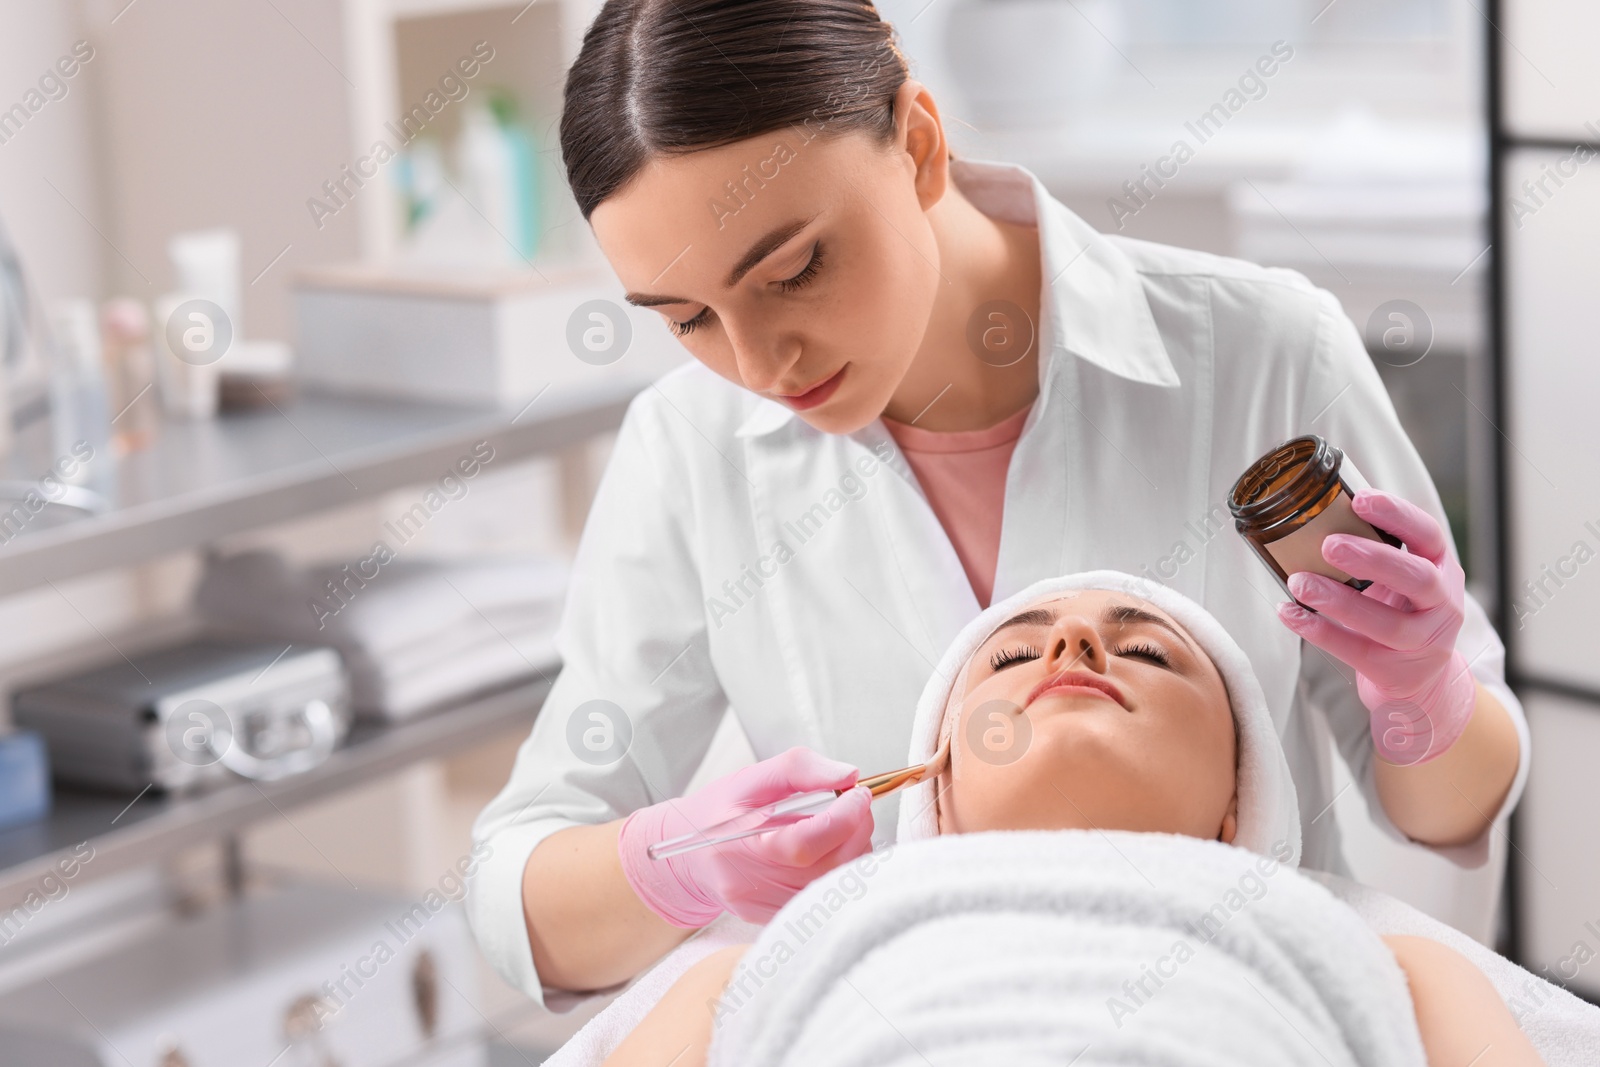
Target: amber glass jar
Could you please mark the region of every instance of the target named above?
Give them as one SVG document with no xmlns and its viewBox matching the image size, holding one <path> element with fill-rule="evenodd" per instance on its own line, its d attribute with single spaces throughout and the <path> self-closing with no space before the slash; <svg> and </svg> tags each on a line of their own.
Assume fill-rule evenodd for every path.
<svg viewBox="0 0 1600 1067">
<path fill-rule="evenodd" d="M 1350 506 L 1354 493 L 1369 486 L 1342 451 L 1315 434 L 1293 439 L 1264 454 L 1234 484 L 1228 501 L 1237 529 L 1285 590 L 1290 573 L 1306 571 L 1322 574 L 1360 590 L 1372 583 L 1342 572 L 1322 558 L 1322 539 L 1333 533 L 1353 534 L 1399 547 L 1401 541 L 1361 519 Z"/>
</svg>

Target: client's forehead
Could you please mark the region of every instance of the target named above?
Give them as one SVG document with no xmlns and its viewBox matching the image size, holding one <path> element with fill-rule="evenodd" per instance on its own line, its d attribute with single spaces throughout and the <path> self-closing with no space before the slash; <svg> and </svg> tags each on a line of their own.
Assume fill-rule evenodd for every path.
<svg viewBox="0 0 1600 1067">
<path fill-rule="evenodd" d="M 1091 620 L 1099 626 L 1112 628 L 1135 624 L 1153 625 L 1170 631 L 1197 652 L 1201 651 L 1186 628 L 1152 603 L 1134 595 L 1108 590 L 1083 590 L 1060 594 L 1047 594 L 1027 604 L 1004 620 L 985 638 L 984 647 L 1012 632 L 1035 631 L 1052 626 L 1064 616 L 1073 615 Z"/>
</svg>

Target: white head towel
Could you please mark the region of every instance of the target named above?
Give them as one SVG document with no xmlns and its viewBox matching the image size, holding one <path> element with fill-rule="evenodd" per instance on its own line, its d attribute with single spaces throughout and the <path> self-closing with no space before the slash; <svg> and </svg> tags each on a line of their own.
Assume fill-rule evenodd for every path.
<svg viewBox="0 0 1600 1067">
<path fill-rule="evenodd" d="M 908 763 L 926 762 L 936 752 L 949 711 L 960 703 L 952 697 L 965 689 L 966 665 L 972 655 L 1003 621 L 1041 599 L 1090 589 L 1120 592 L 1148 601 L 1182 625 L 1214 662 L 1227 687 L 1239 735 L 1237 846 L 1281 859 L 1285 843 L 1291 854 L 1288 864 L 1298 865 L 1301 843 L 1297 794 L 1263 691 L 1244 652 L 1207 610 L 1178 592 L 1141 578 L 1115 571 L 1095 571 L 1042 580 L 1013 596 L 991 606 L 968 624 L 948 649 L 921 694 L 913 726 Z M 934 779 L 907 788 L 899 806 L 898 841 L 909 841 L 939 836 L 934 799 Z"/>
</svg>

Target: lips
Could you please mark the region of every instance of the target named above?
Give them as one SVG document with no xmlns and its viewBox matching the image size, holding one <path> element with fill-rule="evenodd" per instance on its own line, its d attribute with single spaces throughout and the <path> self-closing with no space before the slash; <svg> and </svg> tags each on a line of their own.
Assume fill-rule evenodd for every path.
<svg viewBox="0 0 1600 1067">
<path fill-rule="evenodd" d="M 778 394 L 778 399 L 797 410 L 805 410 L 820 405 L 832 396 L 841 382 L 847 367 L 841 367 L 841 369 L 825 380 L 797 394 L 788 395 Z"/>
<path fill-rule="evenodd" d="M 1068 669 L 1047 678 L 1036 686 L 1030 694 L 1027 701 L 1028 706 L 1047 693 L 1053 691 L 1091 690 L 1096 691 L 1127 708 L 1127 702 L 1119 688 L 1107 679 L 1092 672 Z"/>
</svg>

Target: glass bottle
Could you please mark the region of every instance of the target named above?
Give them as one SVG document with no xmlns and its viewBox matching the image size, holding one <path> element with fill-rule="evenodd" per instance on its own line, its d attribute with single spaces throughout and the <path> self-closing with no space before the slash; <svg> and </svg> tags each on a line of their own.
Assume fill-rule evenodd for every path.
<svg viewBox="0 0 1600 1067">
<path fill-rule="evenodd" d="M 1229 505 L 1237 529 L 1287 593 L 1289 574 L 1305 571 L 1321 574 L 1362 591 L 1372 582 L 1351 576 L 1324 560 L 1321 541 L 1332 533 L 1350 534 L 1400 547 L 1401 541 L 1362 519 L 1352 508 L 1353 494 L 1369 485 L 1340 449 L 1315 434 L 1286 441 L 1261 457 L 1238 478 L 1229 495 Z"/>
</svg>

